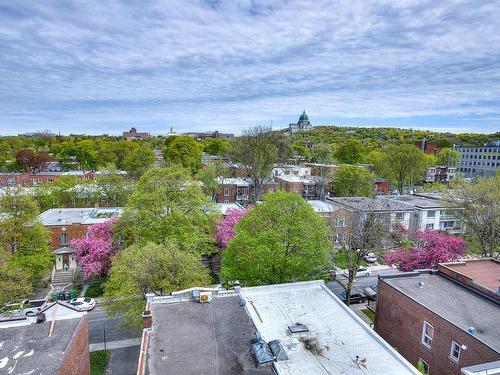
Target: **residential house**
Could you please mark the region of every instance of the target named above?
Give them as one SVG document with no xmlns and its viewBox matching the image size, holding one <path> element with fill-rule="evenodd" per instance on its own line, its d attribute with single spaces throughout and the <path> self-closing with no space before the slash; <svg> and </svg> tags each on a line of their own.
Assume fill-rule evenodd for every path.
<svg viewBox="0 0 500 375">
<path fill-rule="evenodd" d="M 203 141 L 205 139 L 211 139 L 209 138 L 218 139 L 225 139 L 227 140 L 234 139 L 234 134 L 232 133 L 221 133 L 217 130 L 213 132 L 196 132 L 184 133 L 181 135 L 190 136 L 191 136 L 195 138 L 199 141 Z"/>
<path fill-rule="evenodd" d="M 497 372 L 474 372 L 483 364 L 488 364 L 487 368 L 492 369 L 490 362 L 500 361 L 500 296 L 497 292 L 500 287 L 500 262 L 496 260 L 471 261 L 439 265 L 438 270 L 421 270 L 379 277 L 375 328 L 377 333 L 381 336 L 411 363 L 416 365 L 420 360 L 429 375 L 456 374 L 497 374 L 500 366 L 496 366 Z"/>
<path fill-rule="evenodd" d="M 436 142 L 427 141 L 426 139 L 422 139 L 424 140 L 415 143 L 416 146 L 421 149 L 421 151 L 425 153 L 426 154 L 432 155 L 436 154 L 439 149 L 438 143 Z"/>
<path fill-rule="evenodd" d="M 58 180 L 63 176 L 73 176 L 83 181 L 90 181 L 95 180 L 98 175 L 107 172 L 99 171 L 84 171 L 78 170 L 76 171 L 69 171 L 59 172 L 55 171 L 49 172 L 28 173 L 24 172 L 0 173 L 0 188 L 7 187 L 29 187 L 44 184 L 50 184 Z M 115 172 L 125 178 L 127 178 L 127 172 L 122 171 Z"/>
<path fill-rule="evenodd" d="M 369 213 L 375 214 L 378 219 L 386 225 L 388 230 L 393 230 L 397 224 L 398 225 L 407 230 L 410 228 L 410 221 L 413 211 L 412 207 L 396 201 L 384 196 L 378 196 L 374 198 L 360 197 L 328 197 L 327 200 L 339 206 L 352 211 L 352 222 L 356 225 L 363 223 Z"/>
<path fill-rule="evenodd" d="M 94 224 L 103 223 L 111 219 L 119 217 L 123 213 L 123 208 L 108 208 L 98 207 L 96 208 L 58 208 L 50 209 L 40 214 L 38 218 L 42 223 L 51 233 L 51 238 L 50 245 L 55 256 L 55 264 L 52 276 L 53 283 L 58 284 L 66 284 L 72 281 L 78 268 L 73 249 L 69 245 L 71 240 L 85 237 L 88 227 Z"/>
<path fill-rule="evenodd" d="M 324 201 L 320 200 L 309 200 L 308 202 L 312 207 L 316 213 L 323 217 L 332 228 L 333 235 L 335 236 L 334 243 L 337 244 L 348 242 L 352 232 L 352 220 L 353 214 L 352 210 L 332 202 L 328 200 Z"/>
<path fill-rule="evenodd" d="M 424 175 L 424 180 L 422 180 L 426 183 L 439 182 L 447 182 L 452 181 L 456 179 L 457 169 L 456 167 L 444 166 L 430 166 L 425 170 Z"/>
<path fill-rule="evenodd" d="M 284 375 L 327 374 L 418 375 L 418 371 L 379 336 L 329 290 L 323 281 L 312 281 L 272 285 L 224 290 L 216 288 L 194 288 L 174 293 L 169 296 L 149 296 L 144 318 L 144 327 L 137 375 L 169 373 L 178 375 L 190 374 L 271 374 Z"/>
<path fill-rule="evenodd" d="M 454 209 L 447 207 L 439 194 L 430 194 L 422 193 L 422 194 L 391 196 L 388 198 L 407 205 L 413 208 L 413 214 L 411 218 L 410 231 L 422 231 L 426 229 L 437 230 L 445 230 L 453 234 L 459 234 L 464 232 L 464 226 L 460 219 L 453 215 Z"/>
</svg>

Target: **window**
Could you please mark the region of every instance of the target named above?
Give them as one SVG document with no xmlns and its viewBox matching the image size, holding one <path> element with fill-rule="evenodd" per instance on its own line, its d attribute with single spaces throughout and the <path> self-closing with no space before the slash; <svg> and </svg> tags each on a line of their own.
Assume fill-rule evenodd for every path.
<svg viewBox="0 0 500 375">
<path fill-rule="evenodd" d="M 404 213 L 398 212 L 396 214 L 396 220 L 403 220 L 404 218 Z"/>
<path fill-rule="evenodd" d="M 224 188 L 224 196 L 229 196 L 229 188 Z"/>
<path fill-rule="evenodd" d="M 224 203 L 229 203 L 229 200 L 224 200 Z"/>
<path fill-rule="evenodd" d="M 53 181 L 53 179 L 52 178 L 48 178 L 47 182 L 48 180 L 48 183 L 52 183 Z"/>
<path fill-rule="evenodd" d="M 426 229 L 430 229 L 433 230 L 434 228 L 434 224 L 432 223 L 428 224 L 426 224 Z"/>
<path fill-rule="evenodd" d="M 454 226 L 454 221 L 443 221 L 441 225 L 443 229 L 453 228 Z"/>
<path fill-rule="evenodd" d="M 423 324 L 422 336 L 421 340 L 422 344 L 430 349 L 432 345 L 432 342 L 434 330 L 433 326 L 428 323 L 425 320 Z"/>
<path fill-rule="evenodd" d="M 420 357 L 418 362 L 421 364 L 422 369 L 423 369 L 425 374 L 429 374 L 429 367 L 428 363 L 421 358 Z"/>
<path fill-rule="evenodd" d="M 246 196 L 248 194 L 248 190 L 246 187 L 242 189 L 242 195 Z"/>
<path fill-rule="evenodd" d="M 345 234 L 343 233 L 337 233 L 335 236 L 335 242 L 337 243 L 345 241 Z"/>
<path fill-rule="evenodd" d="M 434 218 L 436 213 L 436 211 L 427 211 L 427 215 L 425 215 L 429 218 Z"/>
<path fill-rule="evenodd" d="M 338 217 L 340 218 L 336 218 L 336 227 L 345 227 L 346 223 L 346 219 L 343 217 Z"/>
<path fill-rule="evenodd" d="M 459 362 L 460 354 L 460 347 L 456 342 L 452 341 L 450 351 L 450 359 L 458 363 Z"/>
<path fill-rule="evenodd" d="M 68 234 L 64 232 L 62 233 L 61 233 L 60 237 L 60 241 L 61 245 L 67 245 L 68 243 Z"/>
</svg>

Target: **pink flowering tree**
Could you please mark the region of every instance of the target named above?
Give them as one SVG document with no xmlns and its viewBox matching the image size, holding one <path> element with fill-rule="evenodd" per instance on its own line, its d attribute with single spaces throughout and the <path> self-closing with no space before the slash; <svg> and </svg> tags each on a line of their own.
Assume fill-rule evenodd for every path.
<svg viewBox="0 0 500 375">
<path fill-rule="evenodd" d="M 78 239 L 70 241 L 70 245 L 75 251 L 75 256 L 78 263 L 81 266 L 85 281 L 94 276 L 105 276 L 111 267 L 111 259 L 118 249 L 118 243 L 113 240 L 113 229 L 116 219 L 112 219 L 103 223 L 95 224 L 89 227 L 85 238 Z"/>
<path fill-rule="evenodd" d="M 225 249 L 229 241 L 235 236 L 236 232 L 235 226 L 240 222 L 241 218 L 247 214 L 252 207 L 253 206 L 248 206 L 246 209 L 232 208 L 228 210 L 225 217 L 221 220 L 217 226 L 215 237 L 218 245 L 221 249 Z"/>
<path fill-rule="evenodd" d="M 431 230 L 416 232 L 413 236 L 413 243 L 409 248 L 405 247 L 399 247 L 387 252 L 384 256 L 386 263 L 391 266 L 396 265 L 400 271 L 411 271 L 417 269 L 437 268 L 438 263 L 453 261 L 465 255 L 467 248 L 467 243 L 462 239 L 439 231 Z"/>
</svg>

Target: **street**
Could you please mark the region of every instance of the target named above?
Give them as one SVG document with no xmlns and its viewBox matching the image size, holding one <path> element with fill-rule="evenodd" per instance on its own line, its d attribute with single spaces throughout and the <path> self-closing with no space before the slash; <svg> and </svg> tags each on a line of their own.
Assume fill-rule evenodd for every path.
<svg viewBox="0 0 500 375">
<path fill-rule="evenodd" d="M 384 275 L 396 272 L 399 272 L 395 269 L 384 269 L 380 270 L 372 270 L 372 274 L 370 276 L 360 277 L 356 278 L 353 285 L 353 290 L 358 290 L 363 291 L 363 289 L 372 285 L 378 283 L 378 275 Z M 337 281 L 331 281 L 327 283 L 328 288 L 334 292 L 338 297 L 344 290 Z M 343 276 L 339 276 L 336 278 L 343 282 L 347 283 L 347 278 Z"/>
<path fill-rule="evenodd" d="M 101 306 L 98 303 L 95 308 L 88 313 L 89 327 L 89 351 L 104 350 L 104 343 L 106 343 L 106 348 L 111 353 L 106 374 L 132 375 L 136 373 L 138 359 L 140 348 L 141 330 L 124 329 L 120 327 L 120 319 L 109 319 Z"/>
</svg>

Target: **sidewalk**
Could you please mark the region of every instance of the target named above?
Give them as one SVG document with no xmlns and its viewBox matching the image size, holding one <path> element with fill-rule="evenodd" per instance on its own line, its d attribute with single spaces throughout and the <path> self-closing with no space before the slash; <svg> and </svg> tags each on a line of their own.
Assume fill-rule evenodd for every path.
<svg viewBox="0 0 500 375">
<path fill-rule="evenodd" d="M 84 284 L 81 291 L 80 292 L 79 297 L 84 297 L 86 292 L 89 287 L 89 284 Z"/>
<path fill-rule="evenodd" d="M 368 325 L 373 329 L 374 325 L 374 323 L 362 310 L 368 308 L 366 303 L 363 303 L 359 304 L 353 304 L 350 306 L 351 310 L 355 313 Z"/>
</svg>

